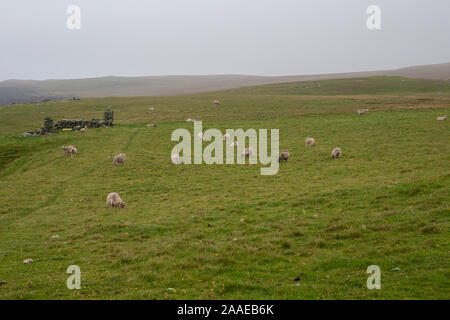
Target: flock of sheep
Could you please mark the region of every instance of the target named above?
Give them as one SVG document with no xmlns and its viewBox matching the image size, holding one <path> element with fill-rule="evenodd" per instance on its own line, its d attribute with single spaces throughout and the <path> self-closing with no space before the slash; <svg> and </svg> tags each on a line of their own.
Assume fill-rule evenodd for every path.
<svg viewBox="0 0 450 320">
<path fill-rule="evenodd" d="M 108 194 L 106 201 L 106 208 L 125 208 L 125 202 L 121 198 L 119 194 L 115 192 L 112 192 Z M 120 165 L 124 165 L 126 161 L 126 154 L 121 153 L 114 156 L 113 162 L 114 166 Z M 69 155 L 73 157 L 77 154 L 77 148 L 71 145 L 69 146 L 62 146 L 65 155 Z M 284 161 L 287 162 L 290 156 L 289 150 L 284 150 L 279 154 L 278 162 Z M 334 159 L 340 158 L 342 155 L 342 150 L 337 147 L 332 150 L 331 154 L 331 158 Z M 316 140 L 311 137 L 307 137 L 305 140 L 306 147 L 311 147 L 315 146 Z M 254 151 L 249 147 L 244 150 L 241 156 L 246 157 L 250 157 Z M 358 109 L 357 111 L 358 115 L 363 115 L 367 113 L 370 109 Z M 179 159 L 178 155 L 172 155 L 172 162 L 175 164 L 179 164 Z M 437 118 L 437 121 L 447 121 L 447 115 Z M 224 141 L 228 140 L 230 137 L 229 133 L 223 136 Z M 222 103 L 218 100 L 214 100 L 213 102 L 215 105 L 219 105 Z M 238 142 L 235 141 L 230 144 L 230 146 L 238 146 Z M 198 135 L 199 138 L 204 139 L 203 134 L 200 132 Z M 187 122 L 195 122 L 195 119 L 187 119 Z M 150 107 L 148 111 L 154 111 L 154 107 Z M 157 126 L 155 125 L 147 125 L 150 126 Z"/>
<path fill-rule="evenodd" d="M 125 202 L 121 199 L 119 194 L 115 192 L 113 192 L 108 194 L 106 202 L 107 206 L 107 209 L 112 208 L 125 208 Z M 63 150 L 65 155 L 69 155 L 73 157 L 76 156 L 77 152 L 77 148 L 76 147 L 71 145 L 72 146 L 62 146 L 62 150 Z M 120 164 L 124 165 L 126 160 L 126 154 L 122 153 L 121 153 L 114 156 L 113 163 L 116 166 Z"/>
</svg>

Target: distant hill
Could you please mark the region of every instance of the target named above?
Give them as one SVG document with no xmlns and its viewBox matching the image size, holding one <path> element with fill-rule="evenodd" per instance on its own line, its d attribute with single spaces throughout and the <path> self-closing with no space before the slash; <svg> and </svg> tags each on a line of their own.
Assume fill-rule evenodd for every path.
<svg viewBox="0 0 450 320">
<path fill-rule="evenodd" d="M 268 84 L 331 79 L 351 78 L 377 76 L 401 76 L 411 78 L 416 78 L 446 80 L 450 80 L 450 63 L 408 67 L 399 69 L 379 71 L 346 73 L 296 76 L 279 76 L 275 77 L 242 75 L 216 75 L 194 76 L 159 76 L 137 77 L 117 77 L 113 76 L 97 78 L 58 80 L 9 80 L 0 82 L 0 104 L 8 104 L 14 101 L 18 103 L 37 102 L 47 99 L 55 100 L 67 98 L 78 97 L 141 96 L 162 96 L 205 92 Z"/>
<path fill-rule="evenodd" d="M 334 79 L 316 80 L 296 82 L 289 82 L 238 88 L 225 91 L 227 94 L 238 95 L 312 95 L 318 96 L 323 95 L 331 96 L 348 95 L 354 96 L 359 95 L 397 95 L 420 94 L 438 94 L 446 96 L 450 94 L 450 81 L 446 80 L 424 79 L 420 78 L 418 79 L 395 76 L 374 76 L 370 77 L 363 77 Z"/>
</svg>

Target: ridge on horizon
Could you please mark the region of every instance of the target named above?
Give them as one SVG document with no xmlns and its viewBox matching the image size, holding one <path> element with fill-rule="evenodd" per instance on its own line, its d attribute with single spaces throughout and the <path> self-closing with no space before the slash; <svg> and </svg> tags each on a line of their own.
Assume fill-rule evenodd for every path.
<svg viewBox="0 0 450 320">
<path fill-rule="evenodd" d="M 275 78 L 286 77 L 322 76 L 335 75 L 353 73 L 380 72 L 395 71 L 414 68 L 440 66 L 450 65 L 450 61 L 448 62 L 405 66 L 396 68 L 376 70 L 349 71 L 343 72 L 316 73 L 294 74 L 272 75 L 249 74 L 241 73 L 229 73 L 207 74 L 170 74 L 148 75 L 113 75 L 113 74 L 101 76 L 90 76 L 78 78 L 56 78 L 34 79 L 29 79 L 13 78 L 2 80 L 1 79 L 0 84 L 11 81 L 55 81 L 78 80 L 104 79 L 107 78 L 152 78 L 175 77 L 217 77 L 221 76 L 226 77 L 230 76 L 249 77 Z"/>
<path fill-rule="evenodd" d="M 37 102 L 44 100 L 59 100 L 73 97 L 94 98 L 121 96 L 125 97 L 138 96 L 166 96 L 232 89 L 251 86 L 280 83 L 363 77 L 380 76 L 398 76 L 410 78 L 417 78 L 443 80 L 450 80 L 450 62 L 437 64 L 412 66 L 388 70 L 366 71 L 339 73 L 304 75 L 267 76 L 238 74 L 204 75 L 173 75 L 151 76 L 115 76 L 111 75 L 103 77 L 68 79 L 29 80 L 11 79 L 0 82 L 0 104 Z"/>
</svg>

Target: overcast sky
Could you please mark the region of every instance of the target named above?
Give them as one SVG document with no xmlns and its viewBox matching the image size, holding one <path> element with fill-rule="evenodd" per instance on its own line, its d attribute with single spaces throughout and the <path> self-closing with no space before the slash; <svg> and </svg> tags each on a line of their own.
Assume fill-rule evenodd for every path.
<svg viewBox="0 0 450 320">
<path fill-rule="evenodd" d="M 270 75 L 292 75 L 345 72 L 387 69 L 414 65 L 450 62 L 450 0 L 197 0 L 0 0 L 0 80 L 11 79 L 81 78 L 111 75 L 131 76 L 154 75 L 237 74 Z M 73 3 L 81 8 L 81 30 L 70 30 L 66 27 L 67 7 Z M 366 9 L 371 3 L 381 7 L 381 30 L 368 30 Z"/>
</svg>

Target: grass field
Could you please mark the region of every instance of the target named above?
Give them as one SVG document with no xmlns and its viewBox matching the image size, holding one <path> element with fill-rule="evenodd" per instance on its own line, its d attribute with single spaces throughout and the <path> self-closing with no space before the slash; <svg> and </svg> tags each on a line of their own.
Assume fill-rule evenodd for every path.
<svg viewBox="0 0 450 320">
<path fill-rule="evenodd" d="M 449 223 L 450 219 L 450 122 L 437 122 L 436 117 L 450 113 L 450 82 L 375 77 L 362 79 L 330 80 L 244 88 L 212 93 L 167 97 L 109 98 L 0 107 L 0 299 L 430 299 L 450 299 Z M 193 129 L 187 118 L 203 120 L 203 129 L 280 128 L 280 150 L 290 150 L 291 158 L 275 176 L 260 176 L 260 165 L 173 165 L 170 160 L 172 130 L 179 128 Z M 21 137 L 22 132 L 42 127 L 44 117 L 98 119 L 109 104 L 115 112 L 116 127 L 77 132 L 61 132 L 49 137 Z M 81 267 L 82 290 L 68 290 L 66 269 L 70 264 Z M 366 269 L 370 264 L 381 267 L 381 290 L 368 290 Z M 117 191 L 128 205 L 125 210 L 105 210 L 106 194 Z M 121 168 L 112 166 L 113 155 L 121 152 L 127 153 L 127 164 Z M 77 145 L 78 155 L 73 158 L 63 156 L 61 145 Z M 330 151 L 337 146 L 343 149 L 342 159 L 331 160 Z M 305 148 L 305 136 L 315 137 L 317 146 Z M 359 117 L 355 111 L 360 108 L 370 108 L 369 114 Z M 146 128 L 148 122 L 158 122 L 157 128 Z M 219 107 L 212 105 L 213 98 L 223 101 Z M 35 261 L 30 264 L 22 263 L 27 257 Z"/>
</svg>

